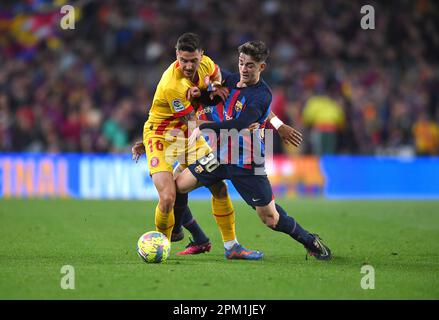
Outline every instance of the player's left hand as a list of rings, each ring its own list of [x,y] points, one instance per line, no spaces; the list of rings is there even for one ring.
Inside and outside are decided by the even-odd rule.
[[[296,147],[300,146],[300,145],[302,141],[302,134],[298,131],[291,127],[285,124],[283,124],[279,127],[278,132],[283,141],[287,144],[291,144]]]
[[[199,127],[196,127],[192,132],[188,139],[188,145],[191,146],[194,144],[197,139],[201,134],[201,129],[200,131]]]
[[[137,163],[141,155],[145,153],[146,152],[145,149],[144,145],[142,141],[137,141],[132,148],[132,159]]]
[[[207,76],[203,79],[205,84],[208,88],[209,93],[210,92],[209,96],[211,100],[213,100],[215,96],[219,96],[224,102],[226,100],[228,95],[229,95],[229,90],[228,88],[224,86],[218,81],[211,82],[211,80],[209,76]]]

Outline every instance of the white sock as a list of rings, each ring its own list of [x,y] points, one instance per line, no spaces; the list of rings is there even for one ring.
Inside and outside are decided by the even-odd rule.
[[[224,246],[226,250],[230,250],[235,244],[239,244],[236,238],[233,240],[224,242]]]

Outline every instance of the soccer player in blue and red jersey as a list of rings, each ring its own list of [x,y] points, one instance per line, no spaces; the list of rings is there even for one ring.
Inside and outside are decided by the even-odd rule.
[[[320,260],[327,260],[331,258],[331,252],[317,234],[312,234],[304,229],[280,206],[275,203],[273,192],[264,168],[264,142],[263,131],[270,112],[270,105],[272,97],[269,87],[260,76],[261,72],[266,68],[266,60],[270,51],[262,41],[251,41],[239,46],[239,73],[233,74],[222,71],[223,85],[229,89],[230,93],[225,102],[219,102],[214,108],[208,107],[204,113],[211,113],[211,118],[215,121],[207,121],[194,129],[189,139],[189,144],[194,143],[201,134],[202,130],[213,132],[219,135],[217,157],[212,153],[198,160],[179,175],[176,181],[177,189],[181,192],[188,192],[201,185],[210,186],[224,179],[230,180],[245,201],[255,209],[264,224],[276,231],[285,233],[304,245],[309,254]],[[248,129],[253,123],[258,123],[261,127],[251,134]],[[230,130],[239,131],[237,139],[230,139]],[[262,161],[256,161],[255,150],[262,155]],[[224,132],[226,139],[222,139]]]

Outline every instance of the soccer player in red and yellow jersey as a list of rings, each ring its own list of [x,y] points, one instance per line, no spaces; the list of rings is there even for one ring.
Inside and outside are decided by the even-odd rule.
[[[164,233],[170,240],[175,221],[174,212],[174,204],[179,207],[187,208],[187,195],[182,195],[183,199],[176,199],[177,195],[173,172],[173,166],[177,160],[182,166],[186,166],[205,156],[212,151],[202,136],[199,138],[193,146],[189,148],[187,143],[188,131],[188,122],[196,119],[193,105],[190,100],[192,89],[205,90],[210,85],[219,87],[221,83],[221,74],[217,65],[208,57],[204,55],[197,35],[188,32],[179,37],[176,47],[176,61],[170,65],[163,75],[157,87],[149,114],[149,118],[144,125],[143,140],[148,161],[148,167],[154,184],[159,194],[159,202],[156,208],[155,217],[156,230]],[[231,248],[236,243],[234,210],[225,183],[221,182],[210,189],[212,193],[212,203],[214,216],[221,232],[225,248]],[[206,237],[207,243],[202,245],[201,252],[210,251],[210,243]],[[219,89],[217,94],[221,95]]]

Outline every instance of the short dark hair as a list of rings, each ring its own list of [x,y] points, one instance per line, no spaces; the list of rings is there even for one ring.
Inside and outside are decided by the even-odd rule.
[[[202,50],[200,39],[198,35],[193,33],[184,33],[179,37],[177,41],[176,48],[178,50],[184,51],[193,52],[197,50]]]
[[[268,58],[269,54],[270,53],[268,48],[263,41],[250,41],[245,43],[238,47],[238,52],[241,53],[251,56],[255,61],[259,62],[263,62]]]

